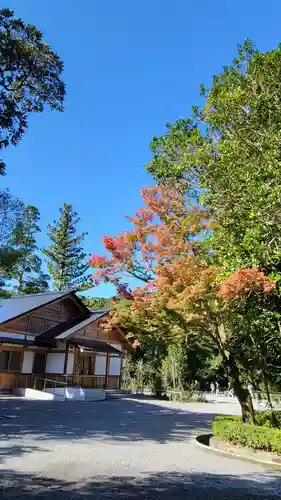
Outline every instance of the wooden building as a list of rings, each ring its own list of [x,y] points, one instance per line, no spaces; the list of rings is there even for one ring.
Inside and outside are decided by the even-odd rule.
[[[15,388],[34,388],[39,389],[56,384],[64,383],[70,386],[116,389],[120,388],[120,380],[122,360],[122,352],[129,347],[124,334],[121,328],[114,328],[108,332],[103,329],[102,324],[109,310],[98,310],[90,311],[73,291],[50,292],[31,295],[14,296],[9,299],[0,301],[0,390],[9,390]]]

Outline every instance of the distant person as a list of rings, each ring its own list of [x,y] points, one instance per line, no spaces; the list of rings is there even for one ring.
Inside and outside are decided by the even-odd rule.
[[[220,387],[218,382],[216,380],[215,385],[215,392],[216,396],[218,396],[220,392]]]
[[[231,383],[229,380],[228,385],[228,397],[234,397],[234,391],[231,385]]]
[[[215,395],[215,385],[212,381],[210,385],[211,393],[213,395]]]

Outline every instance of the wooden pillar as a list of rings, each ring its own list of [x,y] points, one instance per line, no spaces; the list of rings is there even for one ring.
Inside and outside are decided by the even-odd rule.
[[[80,365],[79,363],[80,359],[80,351],[78,346],[77,349],[77,356],[75,362],[76,378],[76,384],[79,385],[79,382],[78,384],[80,377],[79,371]]]
[[[64,367],[64,375],[68,374],[67,373],[68,356],[69,348],[69,344],[67,341],[66,346],[65,354]]]
[[[24,354],[25,352],[24,347],[22,347],[21,352],[20,368],[20,374],[22,373],[22,369],[24,360]]]
[[[96,360],[96,354],[94,354],[93,356],[92,354],[91,360],[91,364],[92,376],[95,376],[95,372]]]
[[[123,355],[121,354],[120,370],[119,377],[118,389],[122,388],[121,387],[122,372],[123,362]]]
[[[106,355],[106,370],[105,385],[106,390],[108,387],[108,381],[110,365],[110,355],[108,352]]]

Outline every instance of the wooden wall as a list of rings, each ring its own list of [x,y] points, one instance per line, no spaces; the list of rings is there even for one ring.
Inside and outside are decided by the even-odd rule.
[[[81,310],[77,304],[76,304],[74,299],[67,297],[67,298],[59,300],[38,309],[29,314],[15,320],[6,323],[3,327],[4,331],[9,331],[25,333],[29,332],[33,334],[38,335],[50,329],[60,323],[69,320],[74,319],[80,315],[81,315]]]
[[[108,342],[119,343],[125,346],[126,342],[122,335],[117,328],[113,328],[112,330],[108,331],[104,330],[98,324],[98,322],[94,322],[89,324],[85,329],[78,330],[73,338],[77,339],[79,338],[96,339]]]
[[[0,372],[0,390],[6,390],[8,391],[12,389],[16,386],[17,374],[12,372]]]

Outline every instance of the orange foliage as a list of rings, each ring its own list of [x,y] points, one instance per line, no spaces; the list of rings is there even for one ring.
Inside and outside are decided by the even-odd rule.
[[[243,298],[251,293],[270,293],[274,287],[274,282],[258,269],[250,269],[242,268],[238,269],[218,287],[217,280],[219,269],[204,262],[197,255],[198,235],[210,230],[210,218],[201,207],[186,204],[184,193],[179,189],[162,185],[142,190],[142,196],[145,207],[138,210],[134,217],[127,217],[133,226],[131,231],[125,231],[114,237],[106,235],[103,239],[104,246],[109,256],[92,256],[89,262],[90,266],[94,268],[94,274],[93,278],[95,283],[108,282],[115,284],[119,293],[132,301],[131,306],[133,312],[157,307],[170,306],[184,307],[189,303],[211,298],[216,300],[220,299],[227,302]],[[122,284],[124,276],[134,277],[144,282],[145,286],[131,292],[126,284]]]
[[[272,291],[275,287],[275,283],[267,276],[263,272],[257,268],[238,268],[235,272],[220,285],[219,290],[219,296],[220,296],[228,301],[232,301],[236,300],[241,299],[252,293],[268,293]]]
[[[89,264],[94,270],[93,280],[96,284],[109,281],[117,285],[124,273],[148,283],[156,278],[156,267],[177,255],[185,255],[192,252],[195,244],[194,235],[207,227],[206,216],[201,209],[195,206],[187,206],[182,192],[178,189],[165,186],[158,186],[142,190],[143,203],[147,206],[138,210],[134,217],[127,217],[134,227],[131,231],[122,232],[117,236],[113,237],[106,235],[103,239],[103,244],[109,255],[100,257],[95,255],[90,258]]]

